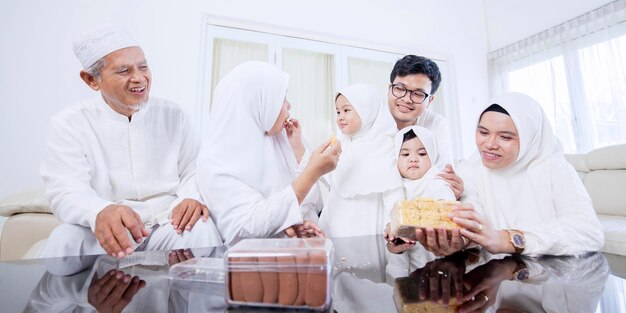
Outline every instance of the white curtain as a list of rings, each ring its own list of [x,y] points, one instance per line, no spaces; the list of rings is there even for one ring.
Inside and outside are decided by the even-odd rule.
[[[393,63],[363,59],[354,57],[347,57],[348,67],[348,85],[359,83],[364,83],[379,86],[383,90],[387,90],[389,83],[389,77],[394,65]]]
[[[592,149],[608,145],[626,142],[626,0],[618,0],[574,19],[489,54],[489,70],[492,96],[507,91],[518,91],[526,93],[535,98],[541,103],[567,153],[585,153]]]
[[[334,94],[334,55],[289,48],[283,48],[283,70],[290,74],[290,80],[287,95],[288,101],[292,104],[291,115],[301,122],[304,137],[311,147],[315,148],[329,138],[330,132],[334,130],[335,119]]]
[[[213,42],[212,67],[211,80],[211,99],[216,86],[223,77],[236,66],[242,63],[250,61],[260,61],[267,62],[268,59],[269,49],[267,44],[240,41],[219,38],[215,38]]]

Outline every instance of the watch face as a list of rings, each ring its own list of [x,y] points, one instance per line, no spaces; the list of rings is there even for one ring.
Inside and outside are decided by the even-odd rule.
[[[519,248],[524,248],[525,246],[525,241],[523,236],[519,234],[513,234],[512,239],[515,246]]]
[[[529,270],[526,268],[524,268],[515,273],[515,279],[519,281],[523,281],[527,279],[528,279],[529,275]]]

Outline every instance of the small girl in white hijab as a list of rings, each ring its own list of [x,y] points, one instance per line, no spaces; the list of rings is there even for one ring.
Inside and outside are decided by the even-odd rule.
[[[409,126],[399,131],[394,138],[398,169],[402,177],[405,195],[405,199],[410,199],[418,197],[429,198],[440,200],[456,200],[453,192],[448,184],[443,179],[436,177],[445,165],[440,162],[439,153],[437,143],[435,138],[430,131],[425,128],[418,126]]]
[[[329,175],[331,188],[320,217],[320,226],[328,237],[341,237],[382,234],[393,204],[403,198],[401,178],[396,168],[393,153],[393,137],[389,131],[383,131],[384,125],[377,123],[377,117],[382,116],[379,111],[386,108],[383,97],[374,86],[363,84],[355,84],[340,90],[336,96],[337,127],[341,130],[338,136],[342,149],[342,155],[336,169]]]

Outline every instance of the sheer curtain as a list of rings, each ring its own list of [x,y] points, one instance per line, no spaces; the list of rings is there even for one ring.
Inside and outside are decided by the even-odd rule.
[[[269,50],[267,44],[249,42],[218,38],[215,38],[213,42],[212,67],[211,80],[211,99],[216,86],[223,77],[231,70],[239,64],[250,61],[262,61],[266,62],[268,59]]]
[[[380,87],[382,90],[386,91],[389,84],[389,76],[394,65],[395,64],[381,61],[370,60],[354,57],[347,57],[348,73],[348,85],[359,83],[365,83]]]
[[[330,132],[334,130],[334,79],[334,55],[284,47],[282,64],[285,71],[291,75],[287,95],[288,101],[292,104],[291,115],[299,120],[302,126],[303,136],[313,149],[328,139]]]
[[[489,54],[489,69],[491,84],[491,91],[493,95],[508,91],[517,91],[526,93],[535,98],[541,103],[567,153],[585,153],[592,149],[608,145],[626,142],[626,0],[618,0],[574,19]]]

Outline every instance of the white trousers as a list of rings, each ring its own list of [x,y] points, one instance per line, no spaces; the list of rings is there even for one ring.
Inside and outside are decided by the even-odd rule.
[[[152,232],[145,247],[144,251],[155,250],[163,250],[220,246],[222,245],[222,241],[217,230],[215,225],[210,218],[206,222],[198,221],[190,231],[185,231],[181,234],[177,234],[170,222],[161,225]],[[37,256],[42,258],[72,256],[106,254],[106,252],[99,243],[90,228],[77,225],[64,223],[55,228]],[[129,237],[135,248],[138,246],[128,232]]]

